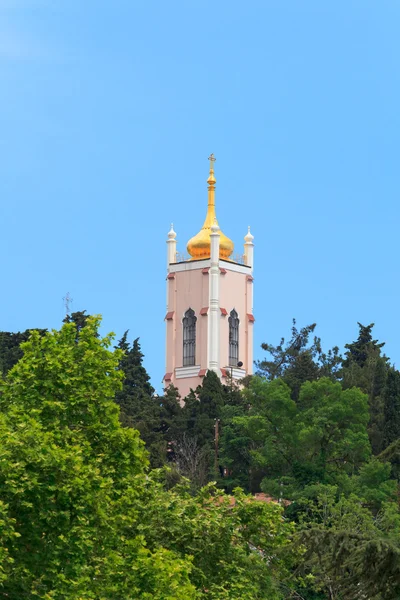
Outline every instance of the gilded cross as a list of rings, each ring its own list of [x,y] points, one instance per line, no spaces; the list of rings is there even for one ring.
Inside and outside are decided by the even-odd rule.
[[[213,152],[208,158],[208,159],[210,162],[211,163],[216,161],[216,157],[215,159]]]

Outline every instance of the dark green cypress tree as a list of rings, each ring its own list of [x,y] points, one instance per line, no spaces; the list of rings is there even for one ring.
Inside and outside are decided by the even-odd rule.
[[[77,311],[70,314],[67,314],[65,318],[63,319],[63,323],[75,323],[78,332],[79,334],[80,330],[86,326],[87,320],[90,316],[86,314],[86,310],[82,310],[84,311]]]
[[[196,436],[200,446],[207,445],[211,447],[214,443],[214,437],[215,419],[220,417],[221,410],[226,398],[226,393],[217,374],[212,371],[208,371],[204,378],[202,385],[198,386],[195,393],[188,396],[185,400],[184,414],[186,418],[186,428],[189,435]]]
[[[378,340],[373,340],[372,335],[372,330],[374,326],[374,323],[365,326],[358,322],[359,330],[359,334],[357,340],[349,344],[344,345],[348,352],[345,353],[346,357],[343,363],[343,368],[348,368],[353,363],[355,363],[361,367],[364,367],[370,355],[371,348],[378,350],[380,355],[380,349],[386,344],[382,343],[378,343]]]
[[[5,377],[10,369],[22,358],[23,352],[19,345],[28,340],[32,330],[25,330],[27,331],[14,333],[12,332],[0,332],[0,376]],[[42,335],[48,330],[43,329],[35,329]]]
[[[158,398],[160,409],[160,419],[159,430],[163,437],[167,442],[171,442],[177,438],[182,433],[184,422],[182,419],[182,408],[180,400],[180,396],[177,388],[171,385],[164,390],[164,396]]]
[[[384,406],[383,397],[389,366],[387,357],[381,351],[385,344],[373,339],[372,335],[373,323],[366,326],[359,323],[359,334],[357,340],[345,346],[347,350],[345,354],[342,371],[342,384],[344,388],[358,387],[368,395],[369,401],[370,419],[368,427],[369,437],[374,454],[379,454],[383,449]]]
[[[391,368],[388,372],[385,389],[383,394],[384,408],[384,419],[383,430],[384,444],[385,448],[400,438],[400,373],[393,368]]]
[[[121,410],[120,416],[121,422],[124,426],[136,427],[143,434],[148,431],[150,424],[154,427],[154,403],[151,402],[154,393],[154,389],[150,383],[150,378],[143,364],[143,354],[140,347],[139,338],[136,338],[131,347],[127,340],[128,331],[126,331],[116,347],[124,352],[124,356],[120,362],[119,368],[124,372],[125,377],[122,390],[116,394],[116,401],[119,405]]]

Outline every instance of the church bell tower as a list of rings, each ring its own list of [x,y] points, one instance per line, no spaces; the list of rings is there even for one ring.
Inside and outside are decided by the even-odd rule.
[[[206,219],[200,232],[189,240],[187,247],[188,256],[178,254],[176,236],[172,225],[167,238],[167,294],[166,331],[166,371],[163,381],[165,387],[172,384],[178,388],[182,398],[199,385],[208,370],[215,371],[224,383],[227,376],[237,380],[252,373],[253,359],[253,277],[254,239],[249,228],[244,240],[244,255],[233,256],[234,244],[220,229],[216,216],[215,205],[215,190],[214,157],[211,153],[208,183],[208,205]]]

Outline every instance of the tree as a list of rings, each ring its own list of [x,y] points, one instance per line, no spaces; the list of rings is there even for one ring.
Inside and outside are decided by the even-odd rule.
[[[321,598],[355,600],[366,598],[373,600],[397,600],[400,593],[400,551],[398,543],[400,528],[399,514],[395,503],[384,504],[379,518],[375,518],[357,495],[351,494],[348,498],[342,495],[338,497],[337,488],[333,486],[321,486],[316,501],[303,500],[303,517],[296,536],[297,542],[303,550],[297,572],[304,587],[324,593]]]
[[[0,465],[0,487],[7,512],[6,524],[14,529],[8,534],[7,547],[12,565],[3,577],[2,592],[5,597],[19,599],[35,597],[44,598],[114,598],[116,587],[124,598],[160,594],[163,583],[169,590],[180,583],[191,598],[193,589],[188,580],[189,566],[167,552],[150,553],[138,532],[124,541],[120,535],[118,504],[138,485],[135,478],[143,478],[147,460],[137,432],[119,428],[118,409],[112,399],[120,385],[121,375],[116,368],[121,354],[109,352],[110,338],[98,339],[98,321],[89,318],[76,343],[76,330],[73,324],[64,325],[61,331],[49,333],[42,337],[36,331],[23,346],[24,356],[12,370],[2,387],[0,431],[2,454]],[[144,580],[127,566],[133,561],[149,576]],[[174,584],[170,585],[172,558],[176,558]],[[184,591],[171,597],[186,598]],[[121,569],[126,570],[123,581],[120,574]]]
[[[368,411],[367,397],[358,389],[342,390],[341,385],[325,378],[315,382],[306,382],[302,386],[297,404],[291,399],[289,387],[281,380],[267,381],[255,376],[245,393],[249,408],[242,415],[232,414],[231,421],[225,424],[221,441],[221,455],[233,478],[240,477],[242,482],[244,473],[249,476],[247,489],[258,491],[257,487],[274,496],[291,499],[305,488],[318,482],[332,483],[345,479],[356,470],[370,457],[370,447],[367,433]]]
[[[347,350],[345,359],[343,364],[344,368],[348,368],[353,363],[361,367],[365,366],[369,357],[371,347],[372,348],[379,351],[386,344],[382,343],[378,343],[378,340],[373,340],[372,335],[372,330],[374,326],[374,323],[365,326],[358,322],[359,330],[359,335],[357,341],[344,345]]]
[[[98,332],[99,320],[91,316],[76,338],[76,326],[72,322],[42,337],[35,331],[23,347],[24,355],[1,385],[0,408],[0,488],[1,492],[0,593],[11,600],[26,600],[36,597],[45,600],[106,600],[123,599],[190,600],[195,598],[224,599],[281,599],[280,582],[290,566],[291,554],[289,544],[293,526],[283,520],[280,507],[253,502],[238,492],[233,503],[212,485],[194,497],[184,485],[166,489],[160,472],[148,473],[147,454],[136,430],[121,426],[114,397],[122,385],[123,372],[118,368],[123,355],[120,350],[110,351],[111,337],[100,338]]]
[[[383,393],[384,415],[383,431],[384,443],[385,448],[400,438],[400,373],[393,368],[388,371],[386,385]]]
[[[383,450],[383,434],[384,422],[383,395],[389,368],[388,359],[381,351],[384,344],[373,339],[372,335],[373,323],[366,326],[359,323],[359,335],[356,341],[346,345],[345,359],[343,363],[342,376],[342,384],[344,388],[357,387],[368,395],[370,416],[368,430],[373,451],[376,455]]]
[[[31,330],[25,330],[27,331],[14,333],[10,332],[0,332],[0,374],[4,377],[13,366],[21,359],[23,352],[20,346],[24,342],[28,340],[31,334]],[[35,329],[42,335],[47,331],[43,329]]]
[[[65,318],[63,319],[63,323],[74,323],[76,327],[78,334],[86,325],[90,317],[86,314],[86,310],[81,311],[77,311],[70,314],[67,314]]]
[[[128,330],[126,331],[116,347],[122,351],[123,355],[118,368],[124,373],[123,385],[122,390],[117,393],[116,400],[121,409],[121,422],[126,426],[134,426],[141,431],[146,429],[146,414],[152,405],[151,400],[154,393],[154,389],[150,383],[150,378],[143,364],[143,355],[140,348],[139,337],[134,340],[131,347],[127,341]]]
[[[316,323],[312,324],[297,330],[295,318],[293,321],[291,339],[286,343],[283,337],[277,346],[264,342],[261,347],[271,355],[271,360],[265,359],[257,362],[257,374],[264,376],[269,380],[280,377],[288,384],[292,391],[292,398],[297,401],[301,385],[307,381],[314,381],[322,377],[331,377],[334,381],[338,377],[342,360],[337,346],[327,352],[323,352],[320,338],[315,335],[310,346],[309,341],[310,335],[315,331]]]
[[[274,479],[290,472],[292,462],[291,449],[295,445],[295,438],[294,419],[296,415],[296,406],[290,395],[290,389],[280,378],[269,382],[257,377],[253,377],[248,388],[245,392],[246,402],[241,411],[234,407],[225,411],[225,416],[221,439],[221,459],[224,465],[228,469],[229,477],[226,482],[229,487],[238,483],[251,492],[258,492],[260,488],[260,482],[268,473],[270,478]]]

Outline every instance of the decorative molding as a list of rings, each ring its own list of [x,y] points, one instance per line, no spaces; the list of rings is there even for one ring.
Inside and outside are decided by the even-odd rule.
[[[255,318],[254,315],[250,314],[247,314],[247,315],[249,322],[255,322]]]
[[[195,270],[202,270],[206,268],[210,268],[211,264],[210,259],[204,259],[202,260],[193,260],[185,262],[171,264],[169,269],[171,273],[181,272]]]
[[[204,377],[206,375],[207,371],[207,369],[201,369],[198,374],[199,377]]]
[[[221,260],[220,261],[221,265],[224,265],[220,268],[225,268],[227,272],[228,271],[242,273],[247,275],[251,273],[251,269],[248,265],[243,265],[227,261]],[[172,269],[172,264],[171,266],[171,271]]]
[[[203,268],[202,271],[202,273],[208,275],[209,273],[209,268]]]
[[[227,310],[225,308],[221,307],[220,306],[220,311],[222,316],[227,316],[228,314]]]
[[[247,373],[248,372],[244,369],[232,367],[228,367],[224,368],[221,368],[222,376],[223,377],[231,376],[231,371],[233,379],[241,379],[245,377]]]
[[[200,311],[200,315],[205,316],[207,316],[208,312],[208,307],[202,307]]]
[[[196,366],[187,366],[183,367],[175,368],[175,375],[176,379],[181,379],[194,377],[198,376],[199,371],[200,369],[200,365]]]
[[[165,320],[172,320],[174,316],[174,311],[170,311],[169,313],[168,311],[165,317]]]
[[[167,277],[167,279],[175,279],[175,274],[173,273],[169,273]]]
[[[164,376],[163,380],[166,381],[171,381],[172,379],[172,377],[173,373],[166,373]]]
[[[222,274],[226,274],[227,272],[228,271],[224,268],[221,268],[220,266],[220,273]]]
[[[246,280],[250,282],[253,282],[254,280],[253,276],[249,275],[247,275]]]

